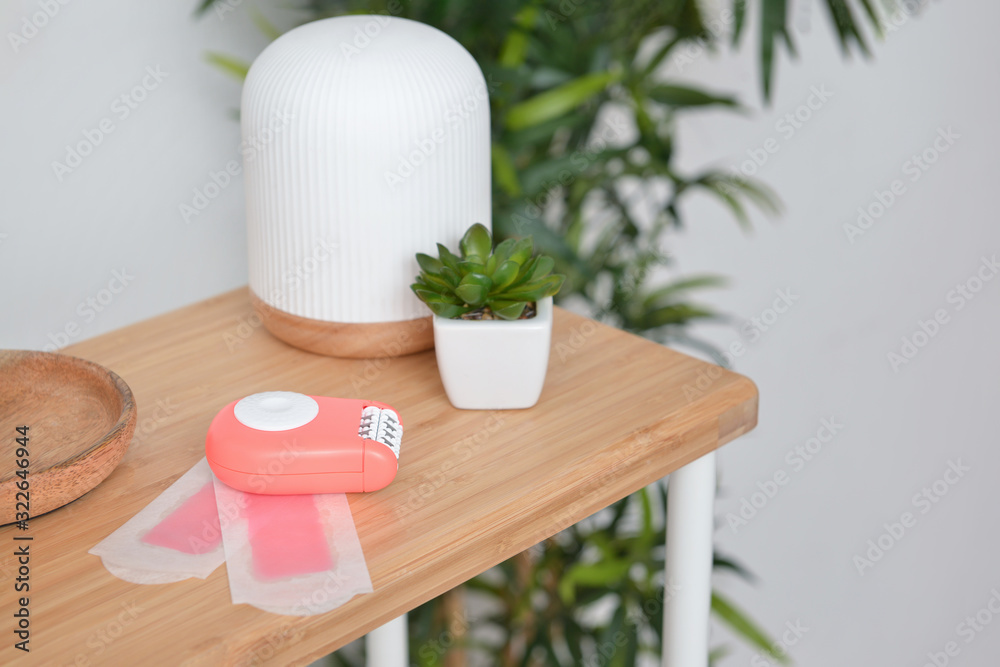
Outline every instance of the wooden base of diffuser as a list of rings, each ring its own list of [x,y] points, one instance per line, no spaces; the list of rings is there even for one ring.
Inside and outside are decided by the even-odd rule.
[[[270,306],[249,290],[252,305],[266,328],[276,337],[293,346],[322,355],[346,358],[376,358],[401,356],[432,349],[434,343],[431,316],[412,320],[371,323],[340,323],[317,320],[294,315]]]

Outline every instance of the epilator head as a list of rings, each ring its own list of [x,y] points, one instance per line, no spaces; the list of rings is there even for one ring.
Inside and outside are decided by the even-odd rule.
[[[290,392],[265,392],[248,396],[223,408],[212,421],[206,439],[206,457],[216,477],[229,486],[246,492],[262,494],[319,494],[375,491],[388,485],[396,475],[403,426],[396,412],[387,405],[373,401],[312,396]]]

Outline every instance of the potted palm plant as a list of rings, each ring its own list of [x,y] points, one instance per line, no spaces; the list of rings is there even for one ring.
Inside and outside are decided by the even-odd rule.
[[[410,289],[432,310],[436,357],[443,385],[450,402],[459,409],[515,409],[533,407],[541,394],[548,363],[553,314],[552,298],[559,290],[566,277],[552,273],[554,261],[550,256],[535,256],[532,238],[508,239],[493,248],[492,234],[483,224],[475,223],[462,237],[458,255],[438,243],[438,258],[418,252],[416,258],[421,270]]]

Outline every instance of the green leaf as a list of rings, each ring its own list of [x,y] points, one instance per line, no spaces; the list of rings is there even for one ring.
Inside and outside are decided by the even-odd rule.
[[[484,260],[489,257],[492,249],[492,240],[490,232],[485,226],[480,223],[474,223],[465,233],[460,242],[460,248],[463,258],[470,258],[474,256]]]
[[[427,304],[436,303],[445,303],[457,305],[462,305],[462,302],[454,295],[450,293],[440,293],[426,288],[418,284],[415,284],[410,286],[419,298]]]
[[[281,36],[282,31],[267,19],[259,9],[252,7],[249,11],[251,19],[257,28],[267,37],[272,41]]]
[[[543,296],[554,296],[558,293],[566,279],[565,275],[559,274],[554,274],[544,279],[543,281],[546,285],[546,292]]]
[[[590,154],[579,151],[573,151],[557,157],[548,158],[540,156],[529,166],[520,172],[520,180],[523,190],[530,200],[541,195],[547,199],[558,191],[559,187],[571,184],[576,178],[590,166]],[[550,193],[545,195],[541,193]]]
[[[720,646],[711,650],[708,657],[709,661],[709,666],[712,667],[721,659],[730,654],[731,650],[725,646]]]
[[[854,42],[863,55],[869,56],[870,52],[849,4],[844,0],[827,0],[826,4],[835,27],[837,31],[842,51],[845,55],[850,52],[851,43]],[[866,8],[875,26],[881,25],[872,7]]]
[[[740,106],[735,97],[714,94],[688,86],[660,84],[653,87],[647,93],[650,99],[660,103],[675,107],[695,107],[713,105],[719,105],[736,108]]]
[[[667,300],[679,293],[695,289],[724,287],[727,283],[725,277],[713,275],[705,275],[679,280],[654,290],[643,298],[643,307],[648,309]]]
[[[490,308],[495,315],[505,320],[515,320],[519,318],[528,304],[525,302],[497,301],[490,303]]]
[[[224,72],[241,81],[245,79],[250,67],[248,63],[217,52],[208,52],[205,57],[208,62],[214,65]]]
[[[517,241],[510,252],[509,260],[522,265],[533,255],[533,239],[529,236]]]
[[[584,75],[566,83],[534,96],[511,107],[506,115],[506,126],[514,131],[531,127],[566,114],[604,91],[612,83],[619,81],[622,77],[621,71],[610,71]]]
[[[730,184],[714,182],[706,185],[709,191],[717,197],[728,206],[736,218],[741,227],[748,230],[751,226],[749,218],[745,208],[738,198],[734,196],[734,189]]]
[[[204,13],[215,4],[216,0],[203,0],[199,4],[195,11],[196,16],[200,15]]]
[[[681,35],[677,35],[672,38],[665,41],[663,45],[655,54],[643,68],[643,77],[649,77],[655,75],[657,69],[662,62],[673,48],[679,44],[685,38]]]
[[[523,264],[521,264],[518,276],[511,286],[516,286],[521,285],[527,282],[532,278],[533,270],[537,262],[537,257],[533,257]]]
[[[459,259],[444,246],[438,242],[437,246],[440,260],[444,266],[449,268],[458,274],[462,274],[459,268]]]
[[[425,290],[438,292],[439,288],[437,288],[432,284],[424,280],[421,276],[417,276],[414,283],[411,284],[411,289],[419,288]]]
[[[794,55],[795,49],[787,28],[787,0],[761,0],[761,66],[763,93],[765,101],[770,99],[773,79],[775,46],[779,39],[783,39],[790,52]],[[834,2],[839,0],[828,0]]]
[[[779,655],[771,651],[771,646],[775,643],[756,624],[747,617],[745,613],[734,606],[728,601],[717,593],[713,592],[711,599],[711,609],[717,616],[737,634],[782,664],[789,664],[787,653]]]
[[[456,305],[438,302],[426,303],[430,309],[434,314],[444,318],[451,319],[455,318],[471,310],[470,308]]]
[[[551,273],[555,266],[554,259],[546,255],[542,255],[537,258],[531,272],[530,281],[533,282],[543,278]]]
[[[507,149],[498,143],[494,142],[491,149],[491,159],[493,170],[493,175],[496,182],[504,191],[509,197],[518,197],[521,193],[521,188],[513,161]]]
[[[754,179],[739,177],[733,177],[722,181],[732,190],[736,190],[742,193],[762,211],[769,215],[776,215],[780,213],[782,208],[780,199],[774,191],[763,183]]]
[[[520,270],[520,265],[513,261],[507,260],[502,263],[494,272],[492,275],[494,293],[504,289],[511,285],[517,277]]]
[[[541,281],[534,282],[530,282],[518,288],[514,291],[504,293],[502,296],[505,300],[536,301],[547,296],[551,296],[558,292],[566,276],[558,275],[552,275]]]
[[[745,206],[739,197],[744,197],[755,205],[763,212],[768,215],[777,215],[782,209],[780,200],[775,193],[761,182],[738,175],[733,175],[720,172],[709,172],[692,181],[691,184],[706,188],[732,210],[740,225],[746,229],[750,229],[750,222]]]
[[[882,23],[878,14],[878,13],[870,0],[860,0],[861,3],[868,17],[870,22],[879,38],[883,37],[883,32]]]
[[[453,293],[454,286],[441,276],[427,273],[423,273],[419,277],[420,280],[433,291],[444,294],[449,294]]]
[[[509,237],[497,245],[493,252],[492,256],[496,258],[498,264],[502,264],[504,261],[508,260],[516,245],[517,240]]]
[[[464,259],[459,262],[459,272],[463,277],[470,274],[480,274],[487,275],[486,264],[479,260],[478,256],[473,256],[468,259]]]
[[[455,290],[455,294],[465,303],[474,307],[481,307],[485,302],[490,290],[492,283],[489,277],[483,274],[471,273],[464,276],[460,284]]]
[[[514,17],[514,26],[507,35],[500,52],[498,61],[501,66],[509,68],[515,68],[524,64],[528,48],[528,33],[534,25],[539,9],[531,4],[522,8]]]
[[[746,7],[749,0],[733,0],[733,8],[734,24],[732,38],[732,45],[735,46],[738,44],[745,23]]]
[[[560,578],[558,589],[559,595],[566,604],[572,604],[575,600],[577,586],[586,586],[608,587],[624,578],[632,565],[632,561],[627,559],[619,560],[603,560],[594,564],[577,563],[570,567]]]
[[[687,304],[675,304],[661,307],[645,312],[640,320],[644,328],[649,329],[669,325],[683,324],[693,319],[703,319],[716,316],[713,311]]]
[[[423,253],[416,253],[416,259],[421,270],[427,273],[436,274],[440,274],[444,268],[442,262],[439,260]]]
[[[448,266],[444,266],[441,273],[441,277],[445,279],[452,288],[457,287],[461,279],[461,275],[456,271]]]
[[[721,570],[729,570],[741,577],[750,582],[756,582],[756,577],[741,564],[727,557],[723,556],[716,552],[713,557],[713,568]]]

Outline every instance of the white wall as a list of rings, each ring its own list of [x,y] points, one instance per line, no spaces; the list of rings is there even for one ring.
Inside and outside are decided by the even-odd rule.
[[[681,128],[683,163],[694,169],[708,161],[729,167],[773,138],[778,148],[756,173],[783,197],[787,210],[778,222],[759,221],[752,234],[743,234],[714,201],[699,201],[686,209],[690,231],[671,246],[683,272],[718,272],[735,277],[734,286],[705,300],[737,317],[736,327],[705,326],[696,330],[722,347],[742,338],[747,351],[732,361],[735,369],[757,381],[761,395],[759,426],[753,433],[726,447],[720,455],[719,548],[745,562],[761,579],[755,587],[721,576],[718,583],[775,635],[797,620],[808,629],[791,651],[800,665],[923,665],[953,640],[958,655],[937,657],[954,665],[993,665],[1000,654],[1000,618],[977,633],[957,626],[986,606],[1000,582],[995,508],[1000,471],[993,411],[1000,398],[1000,359],[996,346],[1000,324],[1000,276],[986,282],[970,302],[949,294],[959,283],[974,280],[983,256],[1000,259],[1000,234],[996,214],[1000,44],[993,33],[1000,16],[997,4],[981,2],[974,8],[936,2],[886,37],[871,63],[842,61],[823,12],[816,6],[798,34],[801,62],[780,64],[774,105],[744,120],[730,115],[694,115]],[[745,51],[742,57],[700,58],[680,73],[757,99],[755,60]],[[897,179],[906,190],[853,244],[843,228]],[[949,319],[911,361],[893,370],[887,357],[939,310]],[[853,560],[907,511],[913,523],[878,562],[861,574]],[[738,328],[748,317],[770,317],[776,290],[790,290],[798,299],[765,330],[741,338]],[[793,135],[777,122],[809,100],[813,87],[824,87],[833,94]],[[906,161],[933,146],[940,127],[959,136],[918,179]],[[809,462],[793,452],[815,436],[825,417],[844,425]],[[935,502],[913,498],[944,475],[952,461],[970,469]],[[750,497],[777,474],[784,482],[772,499]],[[745,498],[763,505],[745,525],[736,521]],[[740,649],[720,664],[730,666],[753,664],[751,652]]]
[[[194,1],[177,3],[68,2],[25,0],[4,3],[0,15],[0,133],[3,210],[0,220],[0,347],[42,348],[58,342],[74,342],[244,284],[246,275],[242,182],[235,178],[187,222],[179,211],[231,160],[238,158],[239,128],[231,113],[239,106],[240,85],[204,62],[207,49],[253,57],[267,42],[240,11],[193,20]],[[69,173],[52,163],[66,164],[68,147],[94,148]],[[28,35],[29,39],[12,44],[10,33]],[[115,280],[114,271],[124,271],[125,280]],[[42,6],[50,6],[51,19],[43,13]]]
[[[738,319],[737,327],[705,326],[697,331],[722,346],[739,339],[742,319],[766,316],[778,290],[789,289],[798,300],[734,360],[735,369],[757,380],[761,393],[760,426],[722,451],[719,546],[749,565],[761,578],[756,587],[725,577],[718,584],[774,634],[796,620],[809,629],[791,650],[801,665],[921,665],[952,640],[960,651],[952,665],[987,665],[1000,651],[1000,620],[968,638],[956,626],[985,606],[1000,579],[995,563],[1000,540],[992,515],[998,472],[992,411],[1000,395],[1000,359],[994,346],[1000,321],[1000,280],[989,281],[960,311],[948,291],[975,275],[981,257],[1000,253],[1000,230],[995,221],[996,167],[1000,6],[936,3],[889,35],[872,64],[841,61],[821,6],[796,0],[800,63],[780,65],[774,104],[747,117],[698,113],[682,124],[680,155],[686,168],[735,164],[773,137],[778,149],[757,173],[782,195],[787,211],[778,222],[759,220],[752,235],[743,234],[715,202],[700,199],[687,206],[688,232],[672,244],[682,272],[718,272],[734,277],[734,286],[703,298]],[[241,184],[236,180],[187,225],[178,209],[238,152],[238,126],[226,114],[238,105],[239,87],[202,62],[207,49],[252,56],[265,44],[240,12],[194,22],[186,5],[96,2],[67,4],[17,52],[0,44],[0,171],[4,208],[0,226],[0,347],[41,348],[76,323],[76,341],[243,284],[246,278]],[[756,59],[745,49],[741,55],[699,56],[679,74],[757,99]],[[925,348],[894,373],[885,357],[940,308],[950,318]],[[916,522],[863,577],[852,560],[907,510]],[[842,228],[898,178],[906,190],[853,245]],[[107,116],[115,129],[60,182],[51,166]],[[779,470],[788,480],[744,526],[729,528],[727,517]],[[915,183],[902,166],[912,155],[932,146],[939,128],[950,128],[960,136]],[[912,497],[943,475],[952,460],[970,468],[925,515]],[[141,82],[147,65],[169,74],[125,119],[111,103]],[[775,122],[808,101],[812,86],[823,86],[834,94],[790,137]],[[801,470],[786,454],[807,442],[830,416],[844,426]],[[119,269],[135,278],[90,320],[85,299],[98,296]],[[36,2],[5,3],[0,23],[5,35],[38,9]],[[739,647],[723,665],[751,664],[751,653]]]

